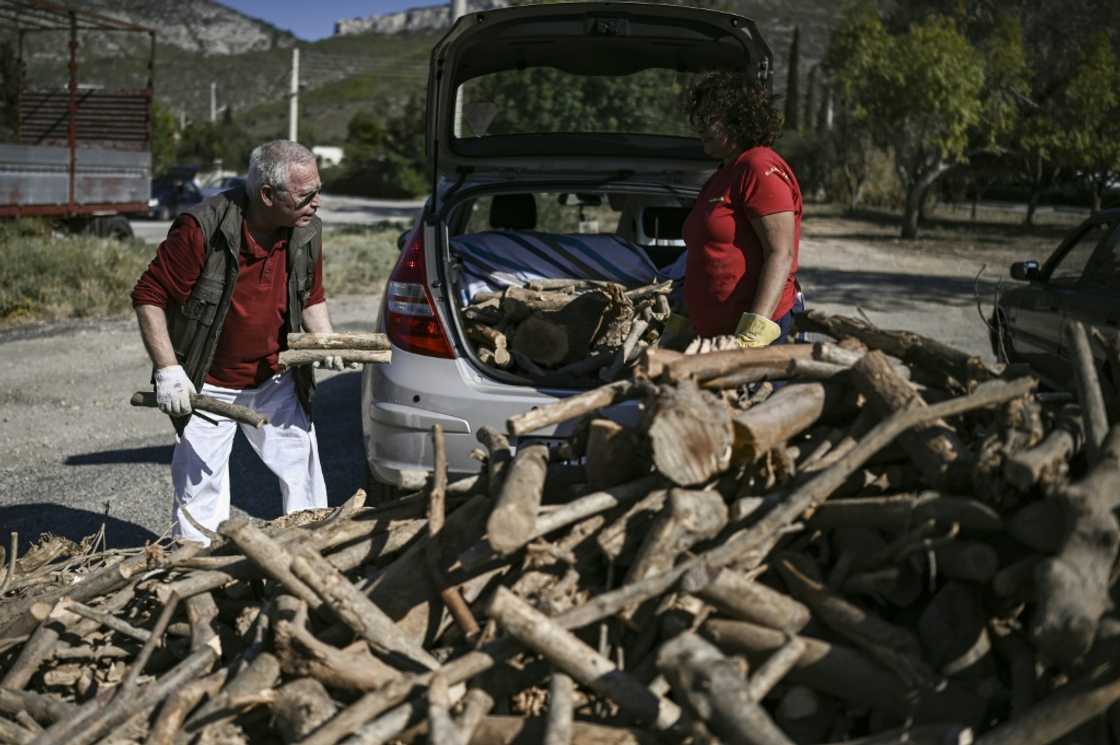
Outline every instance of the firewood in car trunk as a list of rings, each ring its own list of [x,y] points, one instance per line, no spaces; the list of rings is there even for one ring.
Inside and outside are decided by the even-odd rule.
[[[291,571],[319,596],[331,613],[341,620],[359,636],[389,657],[389,662],[395,667],[407,670],[435,669],[440,664],[424,649],[410,640],[384,612],[314,550],[301,546],[291,559]]]
[[[1023,596],[1025,602],[1028,595],[1033,595],[1033,585],[1038,563],[1042,560],[1038,554],[1030,554],[1011,563],[1001,568],[992,578],[992,588],[996,595],[1002,598]]]
[[[332,349],[308,349],[284,350],[279,353],[277,365],[282,368],[287,368],[325,362],[329,356],[340,357],[344,363],[375,364],[383,364],[391,362],[392,352],[387,350]]]
[[[507,467],[512,458],[512,450],[508,438],[503,434],[494,429],[487,426],[479,427],[476,437],[489,453],[487,460],[488,493],[493,498],[497,498]]]
[[[1086,722],[1103,713],[1120,699],[1120,676],[1113,670],[1099,678],[1074,682],[1059,689],[1020,716],[995,726],[976,741],[976,745],[1045,745],[1056,741]]]
[[[674,730],[683,725],[681,709],[670,701],[657,696],[630,675],[622,671],[574,635],[503,587],[499,587],[490,605],[489,614],[506,633],[542,656],[581,684],[610,699],[641,722],[652,726],[661,731]]]
[[[1101,617],[1111,604],[1109,593],[1120,540],[1120,528],[1114,511],[1120,503],[1120,425],[1113,427],[1102,448],[1101,457],[1085,478],[1059,490],[1056,496],[1065,513],[1065,522],[1069,531],[1058,554],[1042,562],[1036,575],[1037,603],[1032,625],[1032,635],[1036,645],[1051,660],[1071,660],[1087,652],[1093,641]]]
[[[768,400],[733,417],[734,436],[733,453],[735,459],[755,460],[792,437],[806,430],[819,419],[827,404],[826,398],[836,398],[840,391],[826,396],[826,385],[819,383],[787,385],[772,395]]]
[[[1065,518],[1065,510],[1056,498],[1049,498],[1030,502],[1015,512],[1008,521],[1008,532],[1016,540],[1026,546],[1043,553],[1056,553],[1060,548],[1068,530]]]
[[[747,578],[746,574],[726,567],[716,575],[714,580],[697,593],[701,597],[737,618],[791,633],[799,632],[809,623],[811,616],[808,606],[764,584]]]
[[[512,359],[508,350],[507,336],[494,327],[480,323],[470,323],[465,326],[467,337],[481,345],[479,351],[485,349],[489,351],[495,365],[504,368],[510,366]]]
[[[967,489],[971,485],[967,473],[962,467],[965,451],[956,433],[941,419],[921,427],[916,427],[898,436],[900,443],[931,486],[953,490]],[[852,367],[852,382],[859,391],[868,398],[868,405],[882,417],[911,408],[922,408],[928,406],[911,384],[895,375],[882,352],[871,351]]]
[[[704,720],[710,730],[724,741],[754,745],[793,745],[792,741],[781,731],[762,707],[749,696],[747,685],[737,665],[725,657],[714,645],[692,632],[684,632],[660,647],[657,658],[658,668],[668,679],[677,695],[686,702],[697,718]]]
[[[648,460],[643,457],[639,438],[637,433],[609,419],[593,419],[588,426],[588,436],[586,452],[586,469],[589,487],[594,490],[601,490],[637,478],[648,470]]]
[[[506,473],[501,489],[487,522],[487,539],[491,547],[500,554],[506,555],[525,545],[533,531],[543,492],[549,457],[549,451],[547,445],[527,445],[519,449]]]
[[[792,554],[786,554],[775,563],[780,574],[792,594],[811,608],[815,617],[834,631],[857,645],[882,664],[888,667],[909,685],[920,688],[937,689],[942,683],[941,679],[924,661],[921,647],[917,639],[907,630],[889,623],[836,595],[805,573],[806,560]]]
[[[833,528],[855,527],[878,528],[897,532],[932,518],[945,527],[957,522],[964,531],[991,533],[1001,531],[1004,527],[1002,517],[989,506],[973,499],[945,496],[933,490],[915,494],[900,494],[881,497],[852,498],[828,501],[819,506],[806,523],[809,528],[823,530]]]
[[[1026,492],[1039,485],[1045,493],[1051,492],[1066,477],[1069,461],[1084,443],[1084,431],[1079,406],[1065,406],[1061,411],[1054,426],[1046,435],[1042,442],[1034,447],[1015,453],[1004,461],[1003,474],[1007,481],[1021,491]]]
[[[838,339],[854,337],[872,349],[880,350],[913,365],[923,368],[938,377],[942,385],[953,391],[966,386],[969,381],[983,382],[995,378],[995,374],[976,356],[972,356],[936,340],[907,331],[884,330],[857,319],[839,315],[830,315],[818,310],[810,310],[796,317],[796,328],[801,331],[824,333]]]
[[[700,390],[694,381],[686,380],[678,385],[660,387],[658,394],[647,410],[644,423],[650,442],[655,466],[660,473],[679,486],[692,486],[706,481],[726,469],[730,461],[733,438],[733,427],[727,406],[710,393]]]
[[[882,709],[899,718],[915,717],[918,722],[958,721],[968,723],[978,722],[987,705],[982,697],[952,683],[942,691],[912,690],[895,674],[873,661],[861,651],[845,645],[806,636],[797,636],[806,647],[786,677],[787,681],[800,684],[860,706]],[[728,652],[745,653],[752,665],[761,665],[770,656],[788,643],[789,636],[784,632],[747,622],[713,618],[705,621],[701,628],[703,634]]]
[[[717,535],[726,525],[729,518],[728,509],[721,495],[715,491],[702,491],[674,488],[669,491],[668,499],[641,544],[636,557],[626,575],[626,584],[637,582],[651,575],[663,573],[673,566],[677,556],[699,542]]]
[[[313,731],[321,724],[334,715],[337,710],[337,705],[320,682],[311,678],[299,678],[285,684],[276,690],[275,700],[270,707],[275,728],[286,743],[297,742]]]
[[[556,311],[566,306],[575,298],[571,292],[548,290],[539,290],[510,286],[502,292],[500,303],[502,313],[506,321],[512,324],[520,323],[538,311]]]
[[[983,583],[989,582],[995,575],[999,568],[999,558],[995,549],[987,543],[977,541],[955,540],[937,547],[934,551],[937,571],[952,579]]]
[[[292,332],[287,334],[287,343],[288,349],[296,350],[305,349],[346,349],[376,351],[382,351],[392,349],[386,333],[356,332],[312,333]]]
[[[554,367],[566,362],[586,357],[597,334],[601,331],[605,316],[609,313],[611,302],[607,293],[597,291],[580,294],[559,310],[537,311],[519,323],[510,343],[513,350],[546,367]]]
[[[1081,405],[1085,430],[1085,446],[1090,465],[1095,464],[1103,454],[1104,443],[1109,427],[1108,418],[1096,363],[1084,325],[1080,321],[1070,320],[1064,324],[1064,335],[1070,345],[1074,366],[1074,381],[1076,385],[1078,399]]]
[[[987,618],[980,606],[974,589],[959,582],[949,582],[936,594],[923,611],[918,622],[918,632],[934,666],[944,674],[950,676],[958,675],[967,670],[978,670],[988,675],[994,674],[994,667],[991,657],[991,642],[987,629]]]

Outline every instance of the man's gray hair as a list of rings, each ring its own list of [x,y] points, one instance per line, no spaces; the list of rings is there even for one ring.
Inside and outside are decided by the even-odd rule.
[[[261,188],[265,185],[269,185],[278,190],[287,190],[289,178],[289,169],[292,164],[305,163],[316,164],[315,156],[304,146],[290,140],[275,140],[258,146],[251,152],[247,177],[247,190],[252,198],[258,199]]]

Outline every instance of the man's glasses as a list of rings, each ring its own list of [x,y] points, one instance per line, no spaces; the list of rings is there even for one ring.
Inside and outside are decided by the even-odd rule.
[[[322,188],[321,186],[306,194],[297,200],[296,196],[285,189],[278,187],[273,187],[274,189],[288,193],[291,197],[295,210],[300,210],[306,207],[321,193]]]

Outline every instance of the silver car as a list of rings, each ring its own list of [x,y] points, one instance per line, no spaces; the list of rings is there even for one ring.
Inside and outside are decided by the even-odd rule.
[[[608,279],[634,285],[681,273],[683,220],[713,166],[683,115],[679,96],[693,76],[715,69],[741,69],[770,85],[772,56],[752,20],[730,14],[680,6],[593,2],[524,6],[464,15],[432,50],[427,103],[427,154],[435,174],[431,195],[418,222],[402,237],[402,254],[388,281],[378,324],[393,344],[392,364],[366,366],[362,382],[362,421],[371,485],[409,489],[421,486],[432,466],[432,426],[443,426],[452,475],[475,473],[480,465],[471,455],[480,426],[504,430],[508,417],[579,392],[569,388],[543,388],[520,376],[482,363],[465,334],[462,310],[474,294],[541,278]],[[562,439],[571,435],[564,426],[533,433],[534,438]]]

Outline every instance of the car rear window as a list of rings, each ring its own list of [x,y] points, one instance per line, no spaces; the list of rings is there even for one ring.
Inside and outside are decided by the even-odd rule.
[[[681,106],[681,96],[693,75],[668,69],[652,68],[628,75],[608,76],[577,75],[553,68],[536,67],[519,70],[509,70],[470,79],[461,86],[462,116],[456,131],[456,137],[475,137],[536,134],[624,134],[695,137]]]
[[[1048,281],[1056,285],[1071,286],[1079,283],[1086,272],[1091,258],[1103,239],[1113,231],[1114,224],[1108,223],[1097,223],[1087,227],[1057,262],[1053,268]]]

